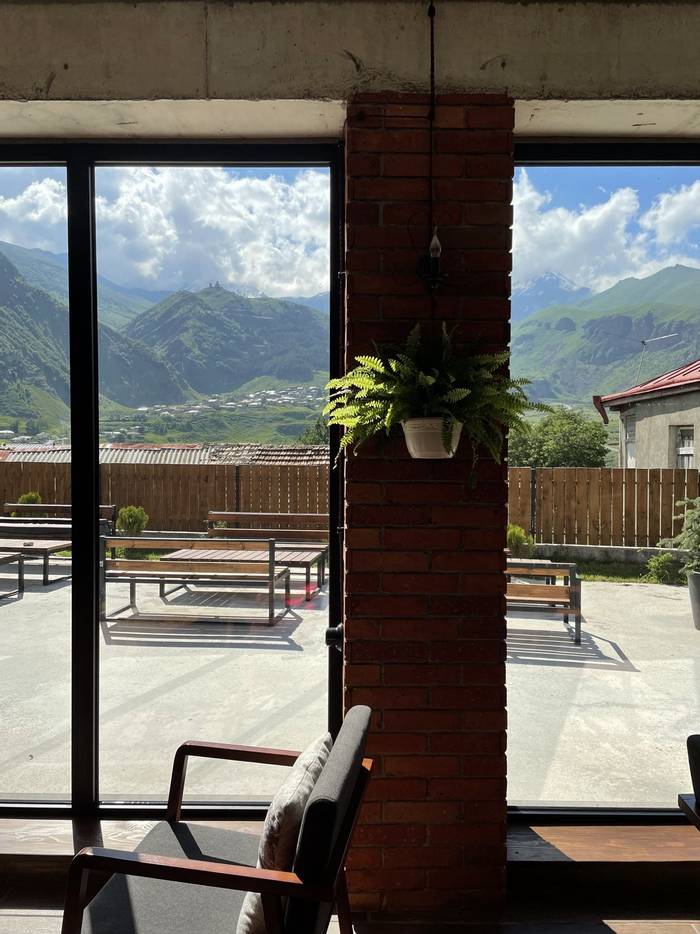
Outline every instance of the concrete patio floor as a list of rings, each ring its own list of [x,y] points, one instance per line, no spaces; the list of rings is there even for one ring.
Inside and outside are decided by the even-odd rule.
[[[678,792],[689,790],[684,738],[699,729],[700,633],[693,628],[686,589],[653,585],[583,583],[583,644],[577,647],[559,618],[521,612],[511,614],[508,627],[509,799],[511,803],[640,805],[674,807]],[[106,799],[166,797],[172,755],[179,742],[192,738],[299,749],[325,729],[327,700],[326,593],[304,603],[301,577],[295,578],[292,611],[273,628],[232,623],[150,622],[146,613],[162,608],[154,586],[139,588],[140,618],[103,622],[100,633],[101,685],[101,793]],[[0,600],[0,797],[28,795],[55,798],[69,795],[70,656],[69,651],[70,582],[41,588],[36,565],[30,565],[28,590],[23,600]],[[187,790],[192,799],[269,798],[283,774],[278,767],[194,761],[189,771]],[[195,612],[265,615],[265,594],[225,595],[200,590],[169,597],[171,611],[187,614]],[[115,584],[110,591],[110,611],[126,602],[127,588]]]
[[[138,606],[144,617],[102,623],[100,635],[100,717],[101,793],[104,798],[165,799],[173,753],[182,740],[193,739],[299,749],[325,730],[327,711],[327,596],[324,591],[305,603],[303,596],[303,575],[293,577],[292,608],[274,627],[265,626],[266,594],[259,592],[221,594],[200,588],[168,597],[168,613],[232,614],[239,622],[194,623],[189,621],[149,622],[146,613],[163,610],[155,585],[138,587]],[[0,601],[0,798],[26,793],[54,798],[69,795],[70,648],[70,582],[41,588],[36,565],[31,564],[25,598]],[[193,760],[188,770],[187,793],[191,799],[270,798],[285,771],[280,767]],[[128,586],[109,585],[108,613],[127,603]],[[241,624],[240,617],[257,620],[258,625]]]
[[[686,588],[656,585],[584,582],[582,586],[582,644],[577,647],[561,621],[524,613],[510,614],[508,626],[508,775],[510,803],[676,807],[677,793],[691,791],[685,748],[687,734],[700,731],[700,632],[694,630]]]

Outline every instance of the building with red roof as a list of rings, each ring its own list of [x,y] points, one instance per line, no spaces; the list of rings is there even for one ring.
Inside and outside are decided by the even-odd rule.
[[[669,372],[654,377],[628,389],[603,396],[593,396],[593,403],[607,424],[609,411],[618,413],[620,420],[620,465],[627,467],[656,468],[692,468],[696,467],[695,452],[695,438],[700,426],[700,358]]]

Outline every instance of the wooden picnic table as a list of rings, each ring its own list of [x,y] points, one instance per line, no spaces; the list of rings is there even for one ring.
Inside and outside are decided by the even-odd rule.
[[[5,565],[17,562],[17,588],[11,591],[0,593],[0,598],[6,598],[14,596],[22,596],[24,592],[24,555],[18,552],[0,554],[0,565]]]
[[[71,575],[63,575],[49,580],[49,557],[59,551],[70,550],[72,546],[71,541],[59,540],[52,540],[8,539],[0,538],[0,553],[18,553],[25,558],[41,558],[43,562],[43,586],[70,579]]]
[[[306,574],[305,589],[305,600],[311,600],[315,592],[321,588],[325,580],[325,561],[326,549],[314,549],[306,547],[296,549],[282,548],[275,549],[275,565],[304,568]],[[267,560],[268,550],[225,550],[217,549],[208,550],[201,548],[185,548],[166,555],[164,560],[181,561],[262,561]],[[315,565],[317,569],[317,588],[311,589],[311,568]]]

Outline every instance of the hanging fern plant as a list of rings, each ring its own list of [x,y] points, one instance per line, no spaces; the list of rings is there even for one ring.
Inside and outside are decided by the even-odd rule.
[[[510,428],[523,426],[523,416],[527,410],[547,410],[546,406],[529,402],[524,390],[527,380],[509,378],[502,370],[509,357],[508,352],[489,354],[474,352],[456,353],[452,332],[443,322],[438,337],[422,337],[419,323],[412,329],[404,346],[399,348],[376,348],[376,354],[355,357],[357,365],[344,376],[329,381],[330,401],[324,410],[330,424],[345,427],[340,449],[355,448],[377,434],[390,434],[392,430],[412,419],[440,419],[442,443],[446,457],[454,454],[456,426],[460,426],[471,446],[475,464],[480,448],[484,447],[495,461],[500,461],[505,432]]]

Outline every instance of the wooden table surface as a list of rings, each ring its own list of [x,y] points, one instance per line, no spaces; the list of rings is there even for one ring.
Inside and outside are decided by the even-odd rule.
[[[70,550],[72,547],[72,541],[52,540],[46,540],[38,539],[34,541],[29,537],[25,539],[4,539],[0,538],[0,552],[12,551],[27,554],[34,552],[41,553],[52,553],[63,550]]]
[[[254,550],[192,549],[181,549],[165,556],[165,560],[186,561],[200,560],[207,561],[269,561],[269,553],[267,549],[258,551]],[[275,556],[276,563],[294,562],[298,561],[305,562],[309,560],[309,554],[311,550],[307,548],[299,550],[285,549],[275,549]]]

